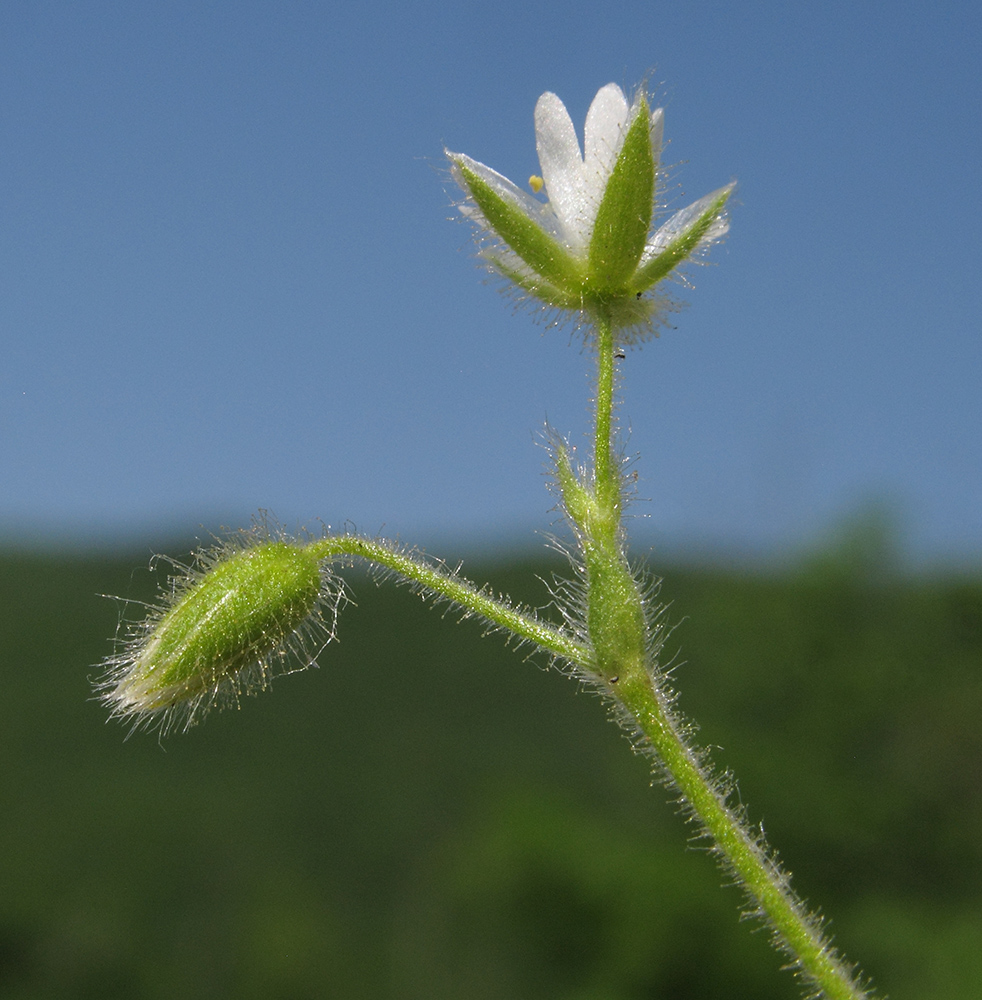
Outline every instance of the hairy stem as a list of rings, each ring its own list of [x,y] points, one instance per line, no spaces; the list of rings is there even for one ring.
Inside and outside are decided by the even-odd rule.
[[[700,754],[690,746],[680,732],[667,699],[653,681],[642,683],[619,684],[615,695],[628,710],[637,726],[657,754],[671,785],[678,789],[695,818],[713,838],[716,851],[727,869],[735,874],[744,889],[757,905],[757,913],[773,930],[777,946],[794,960],[794,965],[808,982],[819,987],[827,1000],[862,1000],[869,995],[858,984],[852,974],[789,885],[789,877],[769,854],[761,839],[753,836],[740,816],[727,804],[726,796],[700,761]]]
[[[620,513],[620,484],[613,468],[613,408],[614,348],[612,326],[609,317],[599,317],[596,324],[597,382],[595,406],[595,442],[594,446],[595,484],[598,503],[607,512],[615,515],[615,520],[619,525]]]
[[[668,786],[678,791],[692,815],[713,840],[716,853],[755,904],[757,914],[772,928],[777,946],[792,958],[792,967],[827,1000],[864,1000],[868,997],[791,888],[788,874],[781,869],[760,837],[753,836],[740,812],[728,806],[726,788],[712,776],[700,753],[690,745],[672,708],[672,699],[661,686],[645,594],[626,558],[622,524],[623,486],[616,458],[613,421],[615,346],[610,322],[601,316],[596,328],[597,372],[593,477],[574,474],[564,447],[560,446],[556,474],[584,559],[587,578],[586,622],[589,644],[509,604],[414,553],[406,552],[386,542],[352,535],[329,536],[308,543],[317,559],[359,557],[389,570],[413,584],[541,648],[586,673],[629,714],[629,723],[658,759]]]
[[[758,915],[772,927],[777,946],[788,954],[802,977],[830,1000],[861,1000],[867,995],[823,935],[819,925],[790,888],[788,874],[782,871],[760,838],[752,835],[741,815],[728,805],[726,792],[701,761],[701,755],[689,745],[671,706],[673,700],[662,690],[643,592],[626,559],[622,525],[623,485],[615,457],[613,413],[615,345],[609,318],[599,317],[596,326],[597,376],[593,488],[575,478],[564,452],[559,455],[559,478],[567,510],[579,540],[587,572],[587,623],[597,671],[610,695],[628,711],[631,724],[655,752],[668,784],[679,791],[695,819],[712,838],[721,861],[735,875],[756,906]]]
[[[319,560],[341,556],[356,556],[388,569],[410,582],[445,599],[501,628],[535,644],[552,654],[577,665],[589,665],[592,660],[591,650],[560,629],[498,599],[466,580],[426,561],[420,556],[402,551],[387,542],[346,534],[318,539],[310,543],[309,548]]]

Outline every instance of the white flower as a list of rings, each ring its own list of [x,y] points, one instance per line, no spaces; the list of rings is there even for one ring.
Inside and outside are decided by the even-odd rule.
[[[663,131],[663,109],[650,112],[643,91],[630,106],[619,86],[609,83],[594,97],[585,122],[583,152],[566,107],[554,93],[542,94],[535,109],[537,147],[548,203],[541,202],[492,169],[463,154],[448,152],[453,176],[467,196],[459,210],[477,226],[485,245],[481,254],[491,267],[530,295],[558,309],[618,328],[621,341],[653,330],[658,299],[645,294],[683,262],[720,239],[728,229],[725,205],[735,185],[723,187],[670,217],[661,227],[651,232]]]

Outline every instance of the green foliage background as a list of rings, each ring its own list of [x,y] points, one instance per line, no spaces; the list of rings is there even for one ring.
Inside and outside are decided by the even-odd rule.
[[[512,1000],[779,1000],[799,995],[765,940],[737,920],[740,901],[690,834],[596,699],[482,635],[478,626],[423,606],[409,591],[351,575],[357,606],[347,608],[317,671],[278,680],[271,691],[180,736],[127,735],[90,697],[91,665],[110,653],[119,607],[98,593],[151,601],[157,584],[144,559],[7,555],[0,567],[0,997],[132,998],[508,998]],[[982,579],[950,576],[910,579],[876,572],[848,544],[781,575],[663,566],[677,661],[681,704],[720,765],[734,768],[753,821],[762,819],[802,893],[832,918],[837,940],[894,1000],[977,1000],[982,986]],[[549,561],[465,565],[467,575],[535,604],[545,604]]]

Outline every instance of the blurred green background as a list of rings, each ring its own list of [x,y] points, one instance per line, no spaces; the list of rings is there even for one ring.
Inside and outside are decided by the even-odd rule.
[[[318,670],[276,681],[273,690],[182,735],[130,737],[91,698],[92,665],[110,652],[120,607],[100,593],[151,601],[158,583],[144,556],[55,556],[10,553],[0,558],[0,742],[0,996],[132,998],[554,998],[560,1000],[679,1000],[796,998],[797,988],[760,933],[739,921],[740,894],[722,882],[710,857],[686,842],[691,833],[595,698],[450,615],[425,606],[407,590],[349,573],[354,597]],[[678,627],[671,636],[683,711],[701,724],[700,741],[739,776],[741,796],[792,869],[798,890],[829,917],[838,942],[894,1000],[982,996],[982,579],[939,573],[910,577],[893,572],[874,544],[845,536],[835,547],[778,572],[667,565],[662,594]],[[538,606],[549,600],[539,577],[561,567],[540,557],[465,565],[465,574]]]

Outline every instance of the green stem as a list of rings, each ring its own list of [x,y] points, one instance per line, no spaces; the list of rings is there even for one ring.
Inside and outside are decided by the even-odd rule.
[[[595,444],[594,448],[596,497],[600,508],[618,524],[620,519],[620,486],[619,477],[613,467],[613,394],[614,372],[614,343],[610,317],[600,316],[596,321],[597,383],[595,406]]]
[[[587,628],[590,644],[575,640],[569,633],[513,607],[438,566],[385,542],[352,535],[331,536],[309,543],[318,559],[357,556],[376,564],[581,668],[630,714],[630,723],[656,754],[670,786],[677,788],[695,817],[714,840],[718,854],[756,904],[760,916],[772,926],[778,946],[793,958],[793,967],[828,1000],[864,1000],[868,997],[788,884],[790,879],[769,853],[761,838],[753,836],[741,816],[727,804],[727,793],[702,761],[703,756],[687,742],[668,696],[661,686],[643,594],[624,554],[622,524],[622,484],[615,460],[613,432],[614,340],[610,321],[602,317],[597,324],[597,378],[593,490],[576,478],[563,451],[557,468],[567,507],[576,528],[587,571]]]
[[[587,622],[596,668],[607,692],[627,709],[634,724],[662,763],[668,783],[679,790],[694,815],[714,840],[718,854],[758,906],[759,915],[771,925],[778,945],[794,959],[794,966],[830,1000],[862,1000],[866,995],[788,884],[789,877],[770,855],[761,838],[752,835],[740,815],[728,806],[726,791],[701,761],[703,756],[690,746],[672,709],[672,699],[662,690],[643,594],[624,554],[622,523],[622,483],[615,461],[613,426],[614,339],[609,318],[601,316],[596,325],[597,372],[593,497],[561,462],[560,477],[568,512],[574,522],[586,565],[588,583]]]
[[[688,744],[680,732],[667,699],[652,680],[645,684],[619,684],[615,694],[630,713],[694,815],[713,838],[718,853],[759,908],[759,914],[774,930],[778,946],[795,960],[795,965],[808,981],[818,986],[829,1000],[861,1000],[868,997],[789,885],[789,877],[770,856],[762,840],[751,835],[744,822],[726,802],[726,796],[700,761],[702,755]]]
[[[309,547],[320,560],[342,556],[356,556],[389,569],[403,578],[520,637],[571,663],[582,665],[590,663],[592,656],[590,648],[558,628],[491,596],[468,581],[426,561],[420,557],[406,553],[385,542],[347,534],[322,538],[309,543]]]

